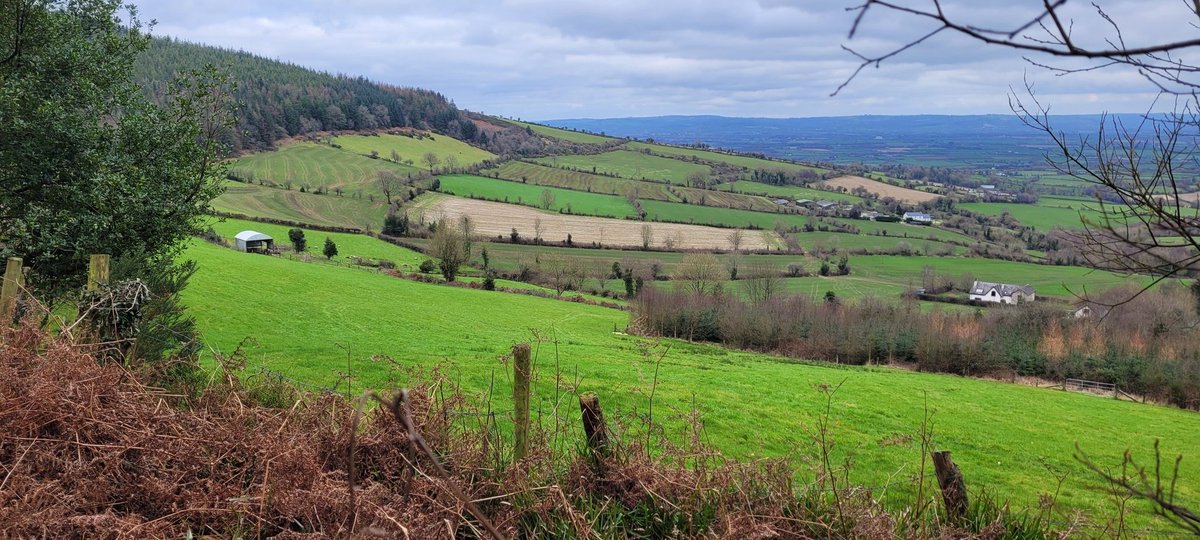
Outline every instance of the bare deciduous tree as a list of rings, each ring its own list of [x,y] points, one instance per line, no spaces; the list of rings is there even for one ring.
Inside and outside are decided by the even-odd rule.
[[[388,204],[391,204],[393,195],[399,192],[403,187],[403,181],[395,172],[388,170],[382,170],[377,172],[377,176],[375,182],[376,186],[385,197]]]
[[[642,225],[640,233],[641,235],[643,249],[649,249],[654,237],[653,229],[651,225],[647,223]]]
[[[680,261],[674,277],[682,289],[689,292],[702,295],[716,290],[722,278],[721,265],[716,256],[708,253],[693,253],[687,255]]]
[[[782,282],[779,270],[766,263],[759,263],[750,266],[743,272],[744,276],[741,281],[741,285],[748,299],[755,304],[761,304],[770,300],[782,292]]]
[[[448,281],[454,281],[462,264],[466,263],[469,257],[462,232],[451,222],[443,220],[438,223],[435,233],[429,244],[429,254],[439,260],[439,268],[444,278]]]
[[[941,34],[957,34],[981,43],[1018,52],[1032,65],[1059,76],[1099,70],[1121,70],[1141,76],[1159,95],[1138,122],[1126,123],[1117,117],[1105,116],[1097,127],[1096,136],[1075,140],[1054,128],[1048,106],[1037,99],[1032,84],[1026,81],[1024,94],[1010,96],[1011,108],[1026,124],[1049,135],[1056,148],[1045,157],[1058,172],[1093,184],[1099,218],[1083,219],[1083,230],[1073,235],[1077,248],[1092,267],[1155,276],[1150,286],[1169,277],[1200,277],[1200,217],[1182,173],[1200,157],[1194,141],[1200,134],[1200,66],[1183,60],[1182,52],[1200,48],[1200,38],[1141,43],[1128,42],[1119,20],[1106,11],[1102,2],[1092,3],[1093,17],[1087,21],[1109,29],[1107,36],[1072,34],[1075,23],[1065,12],[1066,0],[1043,0],[1029,3],[1029,15],[1010,28],[993,28],[970,22],[971,10],[960,8],[955,12],[939,0],[930,0],[923,7],[883,0],[867,0],[852,9],[858,13],[849,35],[852,39],[866,16],[875,12],[929,23],[929,30],[908,42],[873,55],[843,46],[861,62],[851,75],[834,93],[846,87],[866,67],[879,65]],[[1200,2],[1171,2],[1194,33],[1200,26]],[[1164,105],[1173,105],[1170,113],[1154,113]]]
[[[429,169],[429,173],[433,175],[434,169],[441,161],[439,157],[435,153],[431,152],[426,152],[422,157],[422,161]]]

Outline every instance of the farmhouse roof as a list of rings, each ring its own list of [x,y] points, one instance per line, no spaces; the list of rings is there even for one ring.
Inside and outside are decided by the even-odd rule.
[[[1016,285],[978,281],[974,281],[971,290],[971,294],[980,295],[986,295],[993,289],[1001,296],[1010,297],[1019,292],[1024,294],[1031,295],[1035,293],[1035,289],[1029,285],[1020,286]]]
[[[903,216],[904,219],[923,220],[928,221],[932,221],[932,217],[930,214],[923,212],[905,212]]]
[[[251,230],[247,230],[238,233],[235,237],[237,240],[249,242],[250,241],[255,241],[272,240],[272,237],[256,231]]]
[[[821,206],[819,207],[825,208],[836,205],[837,203],[833,201],[829,200],[821,200],[816,202],[816,205]]]

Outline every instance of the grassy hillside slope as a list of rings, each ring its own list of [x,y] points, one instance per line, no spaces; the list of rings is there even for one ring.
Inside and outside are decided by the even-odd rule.
[[[679,185],[687,185],[687,176],[692,173],[711,174],[710,166],[626,150],[618,150],[601,154],[589,155],[553,156],[536,160],[546,165],[572,168],[577,170],[611,174],[630,179],[645,179],[666,180]]]
[[[1021,505],[1031,505],[1055,483],[1041,462],[1055,470],[1071,472],[1059,501],[1071,507],[1101,508],[1108,498],[1090,488],[1089,476],[1071,458],[1076,440],[1093,456],[1113,463],[1128,446],[1143,453],[1160,437],[1168,454],[1200,447],[1200,416],[1188,412],[1052,390],[882,368],[853,368],[802,364],[709,346],[668,341],[671,347],[659,370],[654,402],[655,418],[675,430],[681,427],[681,416],[695,404],[703,418],[706,439],[736,456],[811,456],[810,438],[825,401],[814,385],[842,385],[831,401],[837,460],[854,455],[853,482],[879,486],[916,473],[920,451],[910,443],[884,444],[917,430],[927,401],[932,411],[936,445],[953,451],[973,488],[986,488]],[[385,363],[369,360],[375,354],[389,355],[405,366],[443,365],[470,390],[482,396],[493,383],[497,409],[506,411],[510,385],[502,355],[516,342],[530,339],[530,328],[557,339],[558,359],[549,343],[542,346],[536,360],[539,377],[535,390],[535,410],[550,411],[554,393],[551,383],[555,366],[582,379],[580,390],[599,392],[610,414],[645,413],[656,365],[640,353],[641,339],[613,332],[625,328],[626,312],[550,300],[408,282],[368,271],[244,254],[198,242],[186,252],[201,265],[184,296],[212,350],[229,353],[243,337],[253,336],[258,344],[247,351],[252,369],[261,364],[313,383],[333,385],[348,356],[337,344],[349,345],[356,390],[384,385],[390,375]],[[1183,461],[1182,478],[1200,477],[1200,461]],[[1197,488],[1192,484],[1181,486],[1184,496],[1196,497]],[[901,494],[902,486],[878,493],[885,498]]]
[[[372,201],[368,197],[340,196],[330,193],[320,195],[238,182],[227,182],[225,192],[211,203],[216,211],[277,219],[328,226],[379,230],[388,209],[381,196]]]
[[[290,181],[295,189],[307,184],[310,188],[325,186],[330,188],[341,187],[348,191],[359,190],[374,192],[373,183],[379,170],[390,170],[402,176],[417,172],[421,169],[380,159],[373,159],[326,145],[309,142],[298,142],[282,146],[279,150],[248,155],[237,160],[230,167],[233,173],[254,181],[265,180],[281,185]]]
[[[392,151],[396,151],[403,162],[412,161],[414,167],[422,168],[426,166],[421,159],[428,153],[437,156],[442,166],[446,165],[446,159],[452,156],[460,167],[474,164],[495,157],[492,153],[444,135],[426,134],[422,138],[388,134],[378,135],[351,135],[335,137],[334,143],[351,152],[363,155],[368,155],[375,151],[380,158],[390,158]]]

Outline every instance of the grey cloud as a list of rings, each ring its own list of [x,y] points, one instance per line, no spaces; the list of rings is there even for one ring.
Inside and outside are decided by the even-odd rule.
[[[584,2],[537,0],[501,0],[496,2],[355,0],[346,2],[201,0],[183,3],[164,0],[137,0],[144,17],[161,21],[156,33],[249,51],[332,72],[359,74],[393,84],[419,86],[439,91],[469,109],[525,118],[675,114],[713,114],[780,117],[843,114],[975,113],[1007,112],[1009,87],[1020,87],[1027,74],[1059,112],[1131,111],[1145,107],[1147,87],[1135,74],[1102,71],[1062,79],[1033,68],[1012,51],[980,46],[962,38],[944,35],[863,74],[837,98],[828,96],[853,70],[857,62],[840,48],[843,43],[870,54],[891,50],[929,30],[928,24],[880,12],[869,15],[855,40],[845,39],[855,14],[844,11],[853,1],[736,0],[703,2],[681,0]],[[1107,1],[1107,11],[1125,24],[1125,34],[1130,40],[1194,35],[1195,29],[1177,28],[1178,2]],[[1038,9],[1042,1],[1002,2],[972,0],[942,3],[975,24],[999,27],[1016,25]],[[1071,2],[1079,39],[1089,39],[1105,30],[1088,4]]]

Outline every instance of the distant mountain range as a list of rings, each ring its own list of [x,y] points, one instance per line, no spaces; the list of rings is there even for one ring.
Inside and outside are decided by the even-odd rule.
[[[966,166],[980,168],[1016,168],[1044,163],[1045,153],[1055,148],[1047,134],[1024,124],[1019,117],[1010,114],[957,116],[941,115],[816,117],[808,118],[750,118],[711,116],[665,116],[630,118],[546,120],[542,123],[556,127],[679,144],[706,144],[711,146],[798,160],[834,163],[907,163],[942,166]],[[1052,126],[1075,140],[1081,137],[1095,137],[1102,115],[1064,115],[1051,117]],[[1139,115],[1123,114],[1108,117],[1128,123],[1140,120]]]

